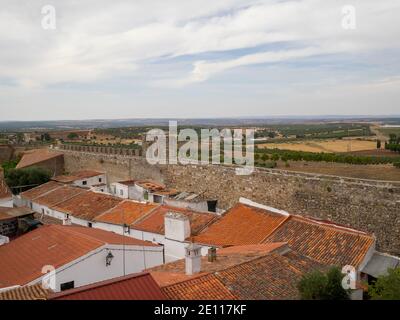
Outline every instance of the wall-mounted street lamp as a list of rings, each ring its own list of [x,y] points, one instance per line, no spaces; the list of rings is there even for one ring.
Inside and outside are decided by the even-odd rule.
[[[110,252],[112,251],[109,251],[106,257],[106,266],[110,266],[112,261],[114,257],[112,253]]]

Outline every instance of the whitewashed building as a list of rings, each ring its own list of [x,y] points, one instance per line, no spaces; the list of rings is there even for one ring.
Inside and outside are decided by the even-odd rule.
[[[40,283],[45,279],[52,289],[57,292],[121,276],[140,272],[147,268],[163,264],[163,250],[162,246],[109,232],[97,229],[74,226],[47,225],[30,232],[0,247],[0,290],[4,291],[16,287]]]

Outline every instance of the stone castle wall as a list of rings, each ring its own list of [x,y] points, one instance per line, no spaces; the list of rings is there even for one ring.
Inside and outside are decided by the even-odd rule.
[[[81,169],[93,169],[106,171],[110,182],[127,179],[153,179],[179,190],[191,191],[218,198],[220,207],[227,209],[238,201],[239,197],[245,197],[264,204],[288,211],[293,214],[307,215],[330,220],[375,234],[378,240],[377,245],[380,250],[400,255],[400,183],[357,179],[332,176],[297,173],[273,169],[256,169],[251,176],[237,176],[233,167],[223,166],[195,166],[171,165],[155,166],[149,165],[145,159],[137,156],[104,154],[83,150],[77,151],[65,150],[65,162],[66,170],[70,172]]]

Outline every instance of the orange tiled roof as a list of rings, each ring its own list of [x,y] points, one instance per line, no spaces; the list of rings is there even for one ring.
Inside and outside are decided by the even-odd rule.
[[[44,195],[48,193],[49,192],[53,191],[58,188],[62,187],[62,184],[52,181],[50,181],[46,183],[21,193],[21,197],[25,199],[32,200],[36,198]]]
[[[166,298],[157,284],[149,273],[141,273],[139,274],[133,274],[99,282],[50,295],[48,300],[165,300]]]
[[[217,254],[217,260],[213,262],[209,262],[207,257],[202,257],[201,262],[201,271],[198,275],[189,276],[185,274],[185,260],[182,259],[155,267],[151,268],[149,270],[160,286],[164,286],[210,273],[221,271],[232,266],[247,262],[275,251],[279,252],[288,250],[285,243],[271,243],[266,244],[247,246],[237,246],[224,249],[218,249]]]
[[[47,225],[34,230],[4,245],[0,246],[0,288],[18,285],[24,285],[38,278],[42,275],[41,270],[44,265],[52,265],[57,268],[82,256],[95,249],[107,244],[120,244],[146,246],[157,246],[151,243],[127,237],[123,237],[117,234],[97,229],[73,226]]]
[[[310,257],[324,264],[342,266],[347,264],[356,267],[364,260],[365,256],[376,240],[373,236],[357,230],[347,228],[333,224],[299,216],[289,216],[291,217],[266,239],[266,242],[272,242],[283,241],[288,242],[289,246],[300,253]]]
[[[57,204],[72,198],[86,191],[80,188],[68,186],[61,186],[63,187],[57,188],[39,197],[35,198],[35,203],[37,203],[41,205],[49,206],[49,207]]]
[[[166,213],[171,212],[177,212],[185,215],[189,217],[191,228],[192,235],[195,235],[208,225],[218,218],[218,216],[214,214],[201,212],[197,212],[189,209],[183,208],[179,208],[166,205],[161,205],[149,214],[142,219],[132,225],[133,228],[136,229],[159,234],[164,234],[164,217]]]
[[[77,180],[86,179],[98,176],[103,174],[105,174],[100,172],[91,170],[82,170],[69,174],[71,175],[63,175],[57,176],[52,179],[54,181],[65,183],[71,183]]]
[[[75,217],[87,220],[91,220],[103,213],[113,208],[121,202],[123,201],[116,197],[100,193],[96,193],[91,191],[87,191],[72,198],[52,207],[52,209],[66,213],[70,214]]]
[[[315,261],[298,253],[292,251],[282,255],[277,253],[272,253],[245,263],[228,268],[216,274],[216,277],[236,296],[240,299],[247,300],[291,300],[300,298],[297,286],[299,281],[304,274],[317,269],[323,269],[324,267]]]
[[[150,180],[139,180],[134,183],[148,190],[153,192],[155,191],[159,191],[165,189],[165,186],[163,185]]]
[[[46,300],[48,296],[52,291],[49,289],[44,289],[41,284],[37,284],[33,285],[20,287],[10,290],[8,290],[4,292],[0,292],[0,300]]]
[[[25,168],[51,159],[59,157],[63,157],[63,153],[55,152],[50,152],[49,150],[45,149],[37,149],[39,150],[34,150],[25,152],[22,157],[20,161],[16,167],[18,169]]]
[[[279,225],[287,219],[287,216],[283,215],[240,203],[238,203],[232,208],[218,221],[213,224],[200,234],[194,238],[195,242],[220,246],[258,244],[268,237]]]
[[[205,274],[207,268],[203,268],[203,259],[202,262],[202,273],[191,276],[184,280],[174,277],[175,274],[166,272],[167,278],[176,279],[180,279],[175,283],[165,285],[165,280],[157,274],[161,271],[152,272],[153,277],[158,281],[162,280],[164,283],[159,283],[162,287],[162,291],[171,299],[177,300],[230,299],[252,300],[273,299],[299,299],[299,295],[297,285],[302,275],[316,269],[323,269],[324,266],[315,261],[296,252],[285,250],[281,252],[273,250],[260,255],[252,255],[246,259],[238,260],[236,262],[211,271]],[[231,251],[234,252],[241,251],[245,248]],[[212,263],[217,263],[220,256],[217,254],[217,261]]]
[[[0,178],[0,199],[11,198],[12,196],[12,195],[11,191],[3,178]]]
[[[139,219],[143,217],[153,210],[159,206],[155,204],[134,202],[134,201],[127,200],[118,204],[117,206],[101,215],[96,217],[94,220],[100,222],[110,223],[115,224],[124,224],[130,225]]]
[[[169,286],[162,288],[163,293],[168,297],[173,300],[237,300],[237,297],[232,293],[229,290],[214,274],[211,274],[192,279]]]

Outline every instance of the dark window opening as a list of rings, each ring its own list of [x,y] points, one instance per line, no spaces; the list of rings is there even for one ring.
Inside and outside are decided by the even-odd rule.
[[[88,225],[89,228],[92,228],[92,223],[89,222]]]
[[[102,178],[101,178],[98,179],[100,184],[102,182]]]
[[[217,200],[210,200],[212,201],[207,201],[208,209],[209,212],[216,212],[217,208]]]
[[[73,289],[74,287],[74,281],[69,281],[71,282],[62,283],[60,286],[61,291],[70,290],[68,289]]]
[[[82,181],[82,185],[87,185],[87,181]]]

